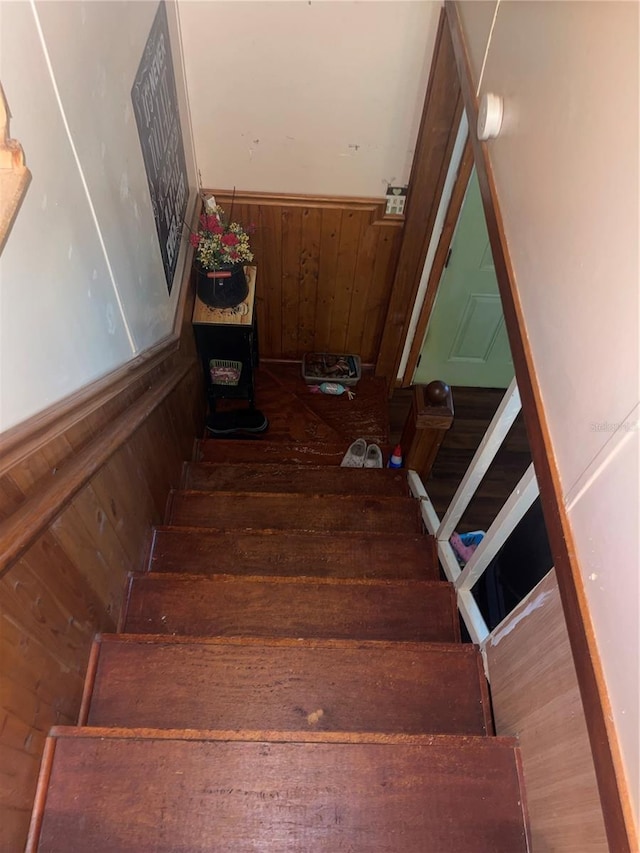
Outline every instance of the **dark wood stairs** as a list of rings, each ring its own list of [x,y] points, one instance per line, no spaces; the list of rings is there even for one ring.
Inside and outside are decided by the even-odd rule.
[[[517,743],[494,736],[487,686],[478,649],[461,641],[453,587],[440,580],[433,540],[422,530],[418,502],[409,497],[403,472],[340,469],[329,446],[303,452],[280,441],[276,453],[267,441],[204,441],[197,446],[193,463],[185,464],[181,489],[170,496],[165,525],[155,530],[147,572],[133,576],[119,634],[97,636],[91,655],[78,727],[55,727],[47,741],[27,852],[158,853],[221,851],[407,853],[522,853],[529,850]]]

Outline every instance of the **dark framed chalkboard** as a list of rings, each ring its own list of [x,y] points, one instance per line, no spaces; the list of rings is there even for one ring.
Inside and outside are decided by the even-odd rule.
[[[174,75],[165,2],[161,0],[143,54],[132,89],[131,95],[147,177],[168,290],[171,292],[181,241],[182,229],[188,201],[188,180]]]

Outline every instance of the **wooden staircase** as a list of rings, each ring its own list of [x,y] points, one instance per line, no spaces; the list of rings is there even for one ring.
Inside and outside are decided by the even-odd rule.
[[[403,472],[343,469],[335,465],[344,451],[326,444],[300,446],[264,441],[201,441],[194,462],[184,465],[183,488],[170,496],[165,526],[155,530],[148,572],[132,577],[121,633],[95,638],[78,727],[55,727],[48,738],[27,850],[60,853],[295,851],[388,851],[392,853],[522,853],[528,849],[518,751],[514,740],[494,737],[487,687],[478,650],[461,642],[453,589],[440,579],[432,540],[422,532],[418,503],[409,496]]]

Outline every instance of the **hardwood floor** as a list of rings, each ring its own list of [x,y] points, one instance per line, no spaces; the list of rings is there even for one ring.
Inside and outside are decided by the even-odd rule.
[[[320,445],[326,450],[327,461],[338,464],[350,442],[361,436],[369,442],[376,442],[383,448],[385,463],[390,449],[399,441],[410,406],[410,389],[398,389],[388,401],[384,383],[365,372],[355,389],[355,398],[349,401],[346,394],[334,396],[312,393],[302,380],[300,364],[296,362],[263,362],[256,372],[256,404],[269,419],[270,425],[265,435],[265,452],[274,450],[274,443],[296,443],[298,453],[304,455],[306,446],[317,454]],[[453,391],[455,411],[454,423],[444,439],[430,477],[426,485],[437,512],[442,517],[462,478],[504,394],[501,389],[455,387]],[[520,414],[458,527],[460,532],[482,529],[486,530],[530,463],[531,457],[523,421]],[[238,401],[220,401],[220,408],[238,406]]]
[[[297,442],[302,454],[307,443],[317,448],[317,442],[322,442],[328,454],[338,464],[349,444],[359,436],[382,446],[386,463],[391,448],[399,442],[411,401],[411,390],[404,388],[396,389],[391,400],[387,400],[384,383],[365,371],[355,390],[354,400],[349,400],[346,394],[335,396],[312,393],[302,380],[300,363],[296,362],[262,362],[256,373],[256,404],[269,419],[269,429],[263,436],[270,442]],[[429,495],[440,517],[444,514],[504,394],[501,389],[455,387],[453,391],[455,414],[453,425],[445,437],[427,484]],[[459,532],[487,529],[531,462],[531,456],[523,421],[520,414],[458,526]],[[218,408],[231,408],[240,405],[237,401],[221,401]]]
[[[287,442],[336,444],[345,449],[355,438],[362,437],[385,448],[389,446],[389,426],[385,382],[365,372],[354,390],[354,398],[350,400],[346,394],[335,396],[313,393],[303,381],[300,362],[262,362],[256,372],[256,405],[269,419],[269,428],[264,437],[270,442]],[[219,401],[218,409],[238,407],[238,401]]]

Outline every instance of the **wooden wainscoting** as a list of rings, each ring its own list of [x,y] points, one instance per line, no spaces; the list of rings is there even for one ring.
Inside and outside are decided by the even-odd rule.
[[[307,351],[351,352],[359,354],[365,363],[376,364],[394,276],[403,226],[403,216],[384,217],[385,200],[295,196],[235,192],[232,220],[257,227],[251,243],[258,269],[257,302],[261,357],[299,359]],[[213,193],[227,215],[231,214],[231,192],[219,190],[207,191]]]
[[[54,724],[76,724],[91,642],[95,632],[115,630],[128,571],[143,569],[151,526],[162,519],[169,489],[178,483],[182,461],[190,456],[195,432],[203,420],[201,373],[194,346],[188,305],[173,335],[152,357],[118,371],[110,383],[101,382],[55,408],[54,417],[46,413],[2,436],[4,454],[0,460],[0,537],[2,557],[0,579],[0,850],[24,850],[41,756],[47,732]],[[57,485],[64,482],[76,486],[71,492]],[[86,464],[91,476],[83,479],[81,468]],[[36,526],[39,513],[46,526]],[[57,500],[52,512],[46,503]],[[23,522],[32,530],[26,536]]]
[[[521,749],[533,853],[605,853],[609,850],[583,708],[555,571],[552,570],[491,635],[486,647],[491,683],[492,701],[497,734],[518,736]]]

